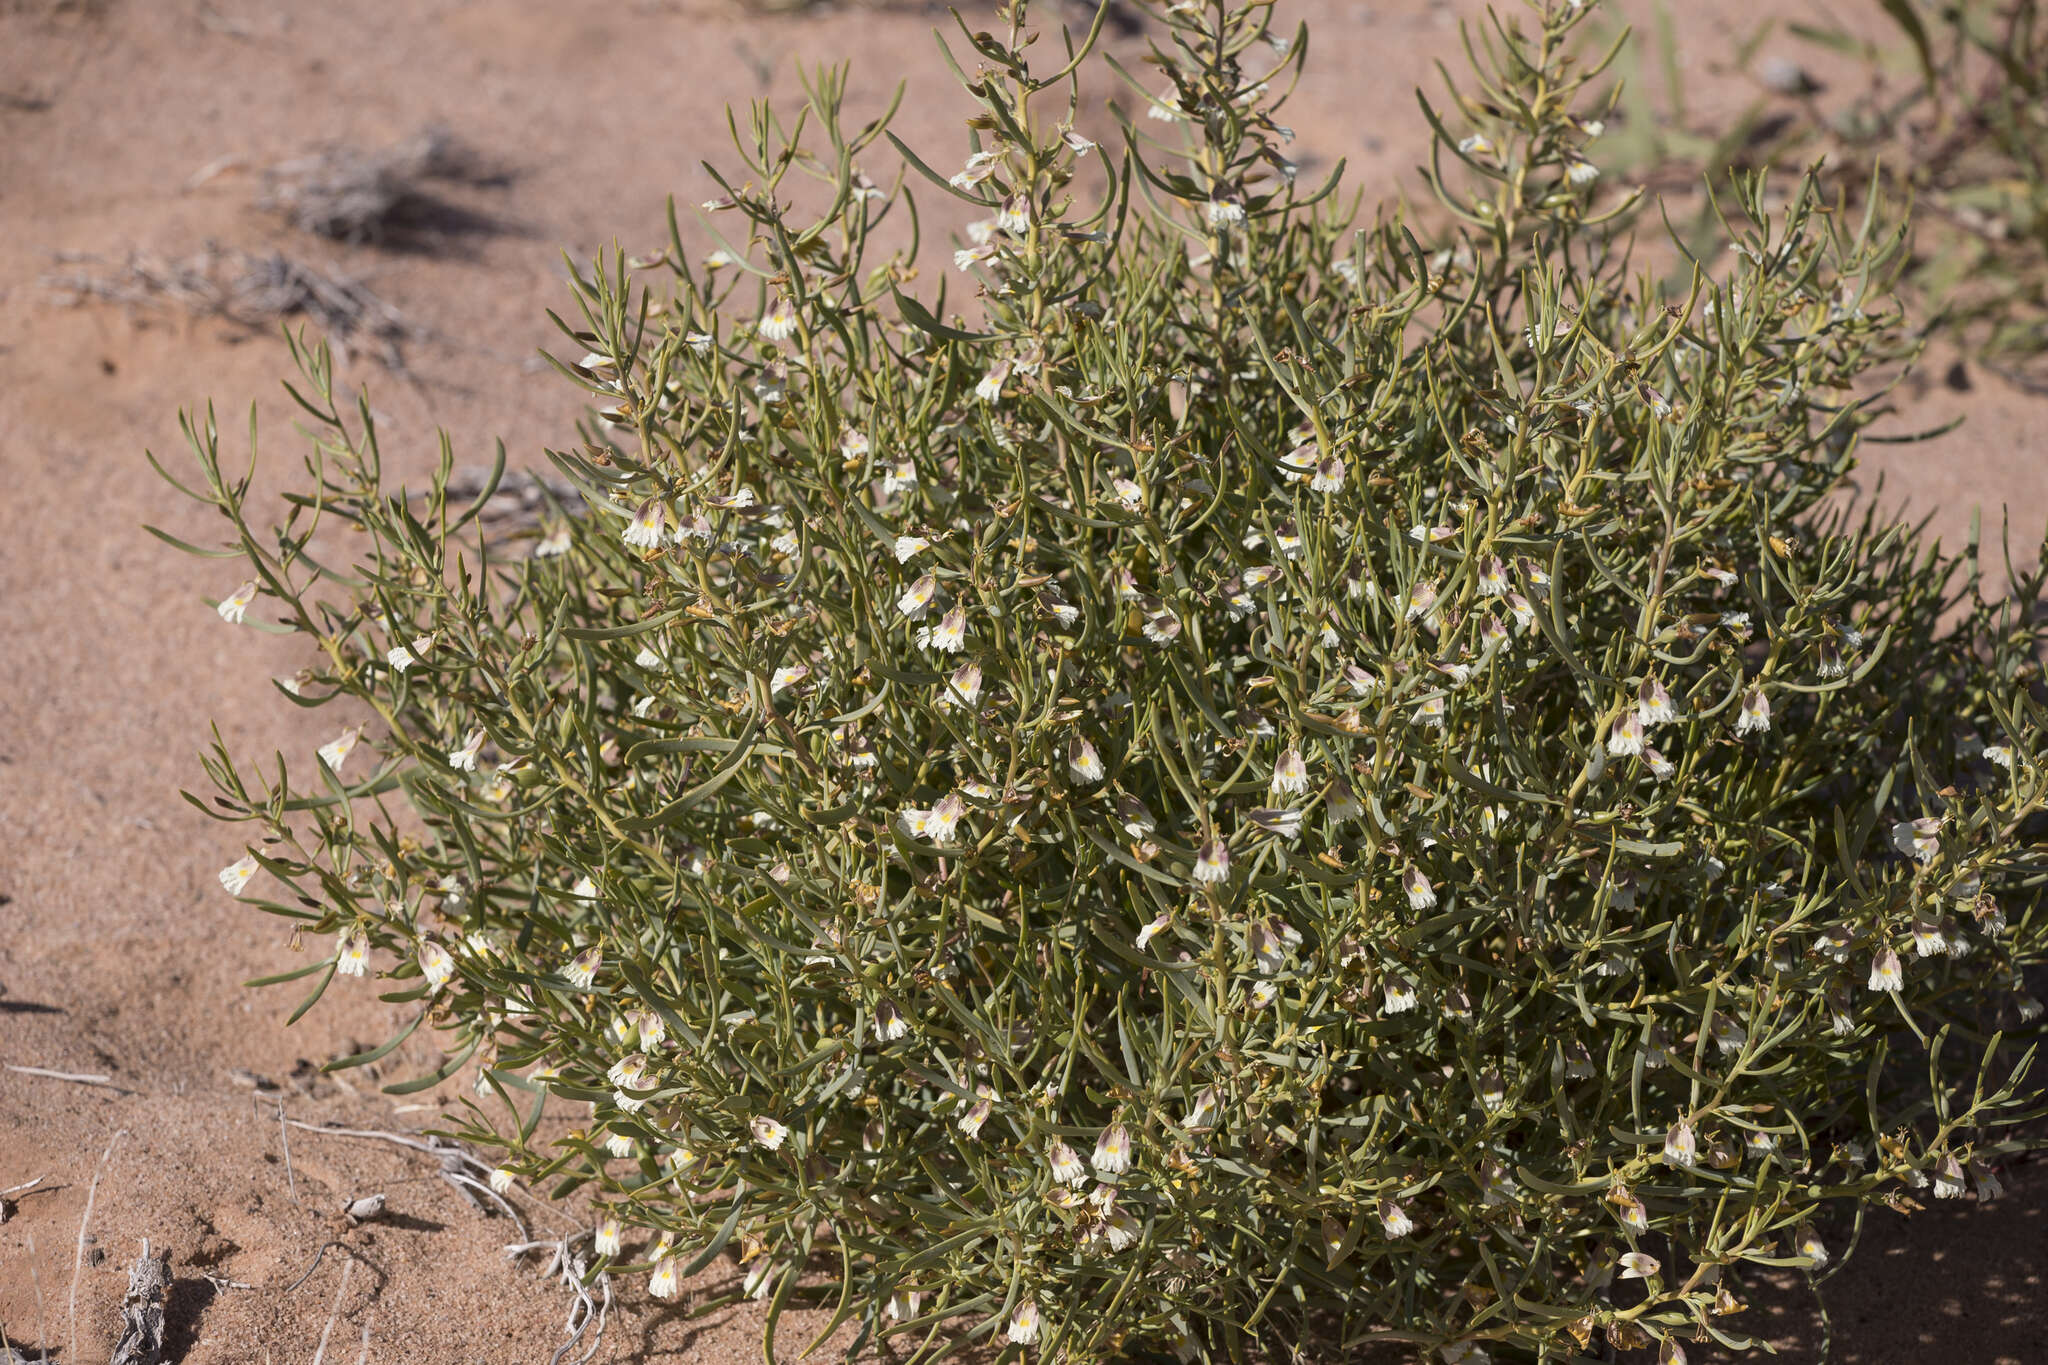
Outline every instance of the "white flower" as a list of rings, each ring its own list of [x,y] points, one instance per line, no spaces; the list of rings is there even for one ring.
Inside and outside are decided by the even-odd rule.
[[[1303,758],[1298,749],[1290,747],[1280,757],[1274,768],[1269,785],[1269,791],[1274,794],[1300,794],[1306,791],[1308,780],[1308,772]]]
[[[1648,1230],[1648,1218],[1646,1206],[1624,1186],[1618,1186],[1606,1197],[1616,1206],[1620,1219],[1625,1226],[1639,1234]]]
[[[975,390],[976,397],[985,402],[993,403],[1000,400],[1003,387],[1008,378],[1012,368],[1012,362],[1006,359],[998,361],[987,370],[984,375],[977,383]]]
[[[1661,1270],[1661,1261],[1643,1252],[1629,1252],[1622,1255],[1619,1260],[1622,1272],[1620,1278],[1625,1279],[1647,1279],[1659,1274]]]
[[[571,546],[571,538],[569,528],[565,525],[558,527],[533,545],[531,555],[535,558],[559,557],[567,554]]]
[[[1209,227],[1218,229],[1236,227],[1243,224],[1246,216],[1243,205],[1232,196],[1211,197],[1206,206],[1206,217]]]
[[[1610,731],[1606,747],[1609,755],[1615,757],[1628,757],[1640,755],[1644,749],[1644,733],[1643,722],[1637,713],[1629,712]]]
[[[987,150],[973,152],[967,159],[962,170],[949,178],[949,183],[959,189],[967,189],[989,178],[1000,165],[1001,159],[999,152]]]
[[[1639,687],[1636,713],[1641,725],[1645,729],[1675,721],[1676,715],[1669,694],[1659,680],[1651,678],[1645,680]]]
[[[1484,134],[1475,133],[1462,138],[1457,145],[1460,152],[1472,156],[1484,156],[1492,153],[1495,147]]]
[[[1162,912],[1139,930],[1134,940],[1135,947],[1140,951],[1144,951],[1152,939],[1172,925],[1172,917],[1170,913]]]
[[[937,592],[937,580],[934,573],[927,572],[912,584],[899,599],[897,603],[899,611],[904,617],[914,620],[922,618]]]
[[[892,1294],[884,1310],[886,1315],[894,1320],[905,1321],[913,1319],[920,1310],[923,1295],[921,1291],[899,1291]]]
[[[920,484],[915,463],[906,459],[894,463],[883,475],[881,488],[884,496],[892,496],[915,488]]]
[[[1642,755],[1653,776],[1660,781],[1668,780],[1675,775],[1676,767],[1655,748],[1646,747]]]
[[[360,977],[365,975],[370,944],[360,928],[350,931],[342,936],[337,952],[335,969],[338,975]]]
[[[1158,611],[1148,614],[1142,625],[1142,632],[1147,639],[1157,645],[1168,645],[1180,635],[1182,627],[1179,618],[1169,609],[1162,607]]]
[[[1916,918],[1912,931],[1916,956],[1923,958],[1944,954],[1950,950],[1950,945],[1940,925],[1934,921]]]
[[[655,550],[661,543],[667,526],[669,514],[666,505],[657,497],[644,501],[630,520],[622,536],[625,543],[636,548]]]
[[[896,538],[894,545],[894,553],[898,563],[904,563],[917,554],[928,548],[931,542],[927,537],[912,535],[901,535]]]
[[[1826,1265],[1830,1258],[1830,1254],[1811,1226],[1802,1224],[1796,1230],[1794,1236],[1794,1246],[1799,1255],[1809,1258],[1816,1268]]]
[[[749,1120],[749,1128],[755,1143],[770,1151],[778,1150],[783,1144],[789,1132],[787,1126],[772,1118],[764,1116],[755,1116]]]
[[[1434,908],[1438,902],[1436,893],[1431,883],[1418,867],[1411,865],[1404,872],[1403,887],[1411,909],[1420,910]]]
[[[486,737],[485,731],[480,728],[471,730],[461,746],[448,752],[447,759],[450,765],[459,771],[474,771],[478,755]]]
[[[594,1237],[594,1248],[599,1256],[617,1256],[622,1248],[622,1228],[617,1218],[607,1215],[597,1226]]]
[[[1525,598],[1520,593],[1510,592],[1506,598],[1506,604],[1519,629],[1525,632],[1535,625],[1535,615],[1533,609]]]
[[[648,1291],[653,1297],[667,1299],[675,1297],[679,1291],[678,1268],[674,1257],[662,1257],[649,1278]]]
[[[514,1174],[507,1168],[500,1166],[491,1170],[488,1176],[489,1187],[495,1192],[502,1195],[508,1192],[513,1188],[515,1180]]]
[[[899,1040],[909,1033],[908,1022],[898,1007],[892,1002],[884,1000],[877,1007],[873,1028],[877,1043],[886,1043]]]
[[[782,692],[807,677],[811,671],[807,665],[796,664],[778,668],[771,677],[771,695]]]
[[[1067,750],[1067,763],[1071,779],[1079,784],[1090,785],[1101,782],[1106,774],[1103,763],[1093,745],[1084,738],[1076,736],[1069,739]]]
[[[393,645],[387,653],[387,663],[394,671],[405,672],[416,660],[411,651],[404,645]]]
[[[1753,689],[1744,697],[1735,726],[1735,734],[1739,736],[1768,731],[1771,726],[1771,708],[1767,697],[1761,689]]]
[[[1096,148],[1097,144],[1070,127],[1061,129],[1062,140],[1078,159],[1086,156]]]
[[[924,834],[934,842],[943,844],[952,842],[959,822],[966,814],[968,809],[963,799],[956,794],[948,794],[925,814]]]
[[[253,579],[244,582],[232,593],[218,602],[216,610],[221,619],[232,624],[240,624],[244,619],[246,612],[258,594],[258,583]]]
[[[1080,1154],[1063,1142],[1056,1141],[1044,1151],[1046,1164],[1052,1167],[1052,1178],[1063,1185],[1080,1185],[1088,1179],[1088,1168],[1082,1165]]]
[[[1599,176],[1599,169],[1591,162],[1581,157],[1574,156],[1567,164],[1566,177],[1570,184],[1576,187],[1584,187],[1594,182]]]
[[[2012,769],[2014,760],[2012,750],[2008,747],[2000,745],[1990,745],[1982,749],[1982,756],[1988,761],[2009,771]]]
[[[1419,582],[1411,587],[1408,597],[1405,614],[1407,620],[1414,621],[1426,616],[1434,609],[1437,600],[1438,590],[1435,582]]]
[[[589,989],[603,963],[603,953],[601,947],[594,946],[575,955],[561,973],[576,989]]]
[[[1412,981],[1396,976],[1389,976],[1384,983],[1384,994],[1383,1013],[1390,1015],[1404,1013],[1414,1008],[1417,1003],[1416,987]]]
[[[258,862],[253,854],[245,854],[242,858],[220,870],[218,877],[220,884],[231,896],[240,896],[259,868]]]
[[[1302,812],[1296,809],[1272,808],[1257,808],[1249,813],[1250,821],[1260,828],[1290,840],[1299,837],[1303,822]]]
[[[1200,847],[1193,871],[1194,880],[1203,883],[1219,883],[1228,879],[1230,859],[1228,849],[1221,840],[1212,840]]]
[[[613,1158],[623,1159],[631,1157],[636,1149],[636,1144],[632,1136],[615,1132],[608,1135],[606,1139],[606,1149]]]
[[[969,662],[960,666],[949,679],[945,694],[940,700],[941,707],[949,707],[956,704],[971,708],[978,703],[982,684],[982,672],[978,664]]]
[[[956,1121],[957,1128],[967,1138],[976,1139],[992,1112],[993,1093],[988,1086],[977,1086],[977,1099]]]
[[[1896,992],[1902,990],[1903,980],[1901,963],[1895,951],[1887,947],[1877,952],[1873,958],[1867,985],[1869,990],[1883,992]]]
[[[422,940],[416,957],[431,990],[437,991],[446,985],[455,973],[456,965],[452,956],[437,943],[431,940]]]
[[[1039,1308],[1034,1301],[1027,1299],[1017,1305],[1012,1314],[1007,1329],[1008,1340],[1014,1344],[1031,1345],[1038,1340],[1041,1323]]]
[[[359,739],[361,727],[354,727],[344,731],[333,740],[319,748],[318,757],[327,767],[338,775]]]
[[[1326,800],[1326,808],[1331,820],[1341,824],[1357,820],[1364,815],[1364,809],[1349,783],[1341,778],[1331,784]]]
[[[1413,717],[1413,724],[1425,727],[1442,727],[1447,704],[1442,693],[1426,697],[1419,705]]]
[[[1403,1206],[1390,1199],[1381,1199],[1378,1203],[1378,1213],[1385,1234],[1390,1240],[1408,1237],[1415,1229],[1415,1224]]]
[[[1922,817],[1918,819],[1896,823],[1892,832],[1893,842],[1900,852],[1924,862],[1931,862],[1940,850],[1939,833],[1942,822],[1939,817]]]
[[[1120,1252],[1135,1244],[1140,1234],[1139,1226],[1132,1216],[1121,1210],[1112,1210],[1104,1218],[1100,1226],[1102,1235],[1107,1242],[1112,1253]]]
[[[1668,1130],[1663,1150],[1663,1158],[1667,1164],[1683,1168],[1691,1168],[1696,1164],[1698,1155],[1697,1139],[1693,1128],[1689,1122],[1681,1120]]]
[[[650,1009],[642,1009],[631,1012],[628,1017],[633,1030],[643,1048],[659,1048],[667,1037],[667,1024],[660,1014]]]
[[[1510,590],[1506,567],[1499,556],[1488,558],[1479,573],[1477,586],[1480,594],[1486,597],[1499,597],[1504,595]]]
[[[998,230],[1021,236],[1029,231],[1031,223],[1031,208],[1029,199],[1024,194],[1008,196],[1002,203],[994,217]]]
[[[1125,1125],[1116,1122],[1100,1134],[1090,1162],[1097,1171],[1107,1175],[1116,1175],[1128,1170],[1132,1161],[1132,1141]]]
[[[957,603],[943,615],[937,626],[919,632],[919,646],[946,653],[960,653],[964,644],[966,621],[964,607]]]
[[[622,1089],[637,1089],[646,1088],[647,1074],[647,1060],[643,1053],[635,1052],[619,1059],[608,1070],[607,1079],[614,1087]]]

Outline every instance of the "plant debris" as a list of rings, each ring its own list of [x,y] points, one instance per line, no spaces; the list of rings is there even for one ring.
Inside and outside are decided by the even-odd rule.
[[[357,345],[367,349],[392,371],[405,370],[401,344],[426,334],[357,277],[275,252],[252,254],[209,243],[199,253],[175,259],[136,249],[119,262],[87,254],[61,253],[58,260],[74,269],[44,274],[40,282],[72,304],[98,299],[132,308],[175,306],[199,317],[218,317],[245,328],[262,331],[287,318],[304,318],[326,333],[346,362]]]
[[[170,1279],[167,1254],[154,1254],[146,1238],[141,1253],[129,1272],[129,1284],[123,1303],[124,1327],[110,1358],[109,1365],[157,1365],[162,1359],[164,1340],[164,1302]]]
[[[399,244],[415,233],[489,230],[493,225],[489,219],[451,203],[432,191],[434,185],[502,186],[509,178],[505,172],[487,165],[476,152],[440,126],[429,126],[410,138],[375,151],[334,143],[265,170],[257,207],[280,214],[301,230],[348,243]]]

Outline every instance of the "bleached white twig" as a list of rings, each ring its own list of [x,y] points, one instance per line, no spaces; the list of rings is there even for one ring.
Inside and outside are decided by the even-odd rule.
[[[26,1238],[31,1276],[37,1307],[37,1326],[40,1355],[44,1365],[48,1364],[49,1339],[34,1238],[32,1233],[27,1233]]]
[[[320,1365],[324,1358],[333,1326],[338,1317],[354,1266],[356,1260],[351,1256],[344,1264],[344,1269],[332,1309],[321,1334],[312,1365]]]
[[[78,1232],[74,1264],[74,1271],[69,1294],[67,1359],[76,1359],[76,1297],[84,1262],[86,1241],[98,1185],[115,1144],[126,1134],[126,1129],[119,1129],[112,1135],[101,1157],[89,1187],[88,1196],[82,1213]]]
[[[110,1076],[103,1074],[69,1073],[46,1068],[13,1064],[4,1064],[6,1070],[20,1074],[81,1084],[110,1088],[125,1094],[132,1094],[136,1092],[115,1083]]]
[[[590,1360],[600,1345],[612,1302],[609,1274],[600,1272],[593,1283],[602,1295],[601,1302],[583,1281],[589,1269],[588,1262],[574,1253],[573,1244],[592,1235],[588,1229],[582,1229],[555,1241],[525,1241],[507,1245],[503,1250],[514,1259],[527,1253],[544,1250],[551,1252],[551,1258],[542,1271],[543,1277],[558,1278],[574,1297],[563,1329],[567,1339],[551,1356],[549,1365],[559,1365],[564,1356],[577,1346],[595,1321],[595,1332],[577,1365]]]
[[[284,1163],[287,1174],[289,1194],[295,1204],[299,1202],[296,1194],[295,1179],[291,1158],[285,1109],[281,1101],[278,1106],[278,1114],[280,1125],[280,1132]]]

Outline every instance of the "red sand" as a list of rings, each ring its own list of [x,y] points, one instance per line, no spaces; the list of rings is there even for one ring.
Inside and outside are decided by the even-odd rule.
[[[519,464],[570,438],[580,396],[529,359],[556,338],[542,310],[567,303],[559,252],[658,245],[664,196],[711,193],[696,160],[721,155],[725,102],[792,91],[798,62],[851,59],[858,113],[874,108],[899,75],[917,81],[897,130],[941,164],[957,155],[965,106],[925,54],[942,12],[900,6],[769,17],[695,0],[570,7],[543,0],[363,0],[343,6],[232,0],[0,0],[0,691],[0,1062],[108,1075],[119,1090],[0,1071],[0,1188],[43,1176],[0,1231],[0,1325],[14,1342],[86,1362],[110,1350],[126,1268],[145,1237],[176,1255],[171,1359],[192,1362],[290,1361],[329,1360],[536,1361],[555,1346],[568,1299],[500,1254],[510,1226],[478,1217],[411,1152],[293,1130],[287,1175],[277,1114],[379,1128],[427,1127],[436,1109],[290,1077],[390,1030],[394,1016],[363,983],[344,982],[299,1026],[282,1029],[294,997],[237,984],[293,962],[288,932],[225,897],[214,873],[238,853],[234,830],[204,820],[175,794],[205,781],[194,756],[212,719],[238,754],[308,753],[334,726],[280,706],[266,680],[297,667],[296,646],[219,623],[200,599],[229,590],[240,573],[173,554],[138,530],[146,520],[193,539],[215,531],[148,471],[141,450],[181,459],[175,410],[216,400],[233,451],[254,400],[272,468],[295,457],[279,341],[176,315],[61,307],[36,282],[56,251],[190,253],[207,240],[339,263],[437,335],[409,348],[411,383],[359,361],[343,378],[370,386],[392,464],[414,476],[432,461],[437,425],[473,460],[502,434]],[[1936,1208],[1913,1222],[1873,1212],[1863,1260],[1832,1286],[1839,1362],[2048,1360],[2041,1299],[2041,1181],[2022,1173],[2001,1205]],[[510,188],[461,194],[512,230],[406,254],[312,243],[252,210],[250,175],[232,169],[187,193],[187,178],[223,156],[265,166],[328,138],[379,146],[436,119],[516,173]],[[1405,184],[1422,138],[1411,90],[1433,56],[1455,60],[1457,7],[1311,0],[1291,7],[1316,27],[1311,73],[1292,112],[1308,173],[1348,156],[1351,182],[1376,194]],[[1935,445],[1879,451],[1894,492],[1959,529],[1971,501],[2011,502],[2023,527],[2048,514],[2048,408],[1981,376],[1967,395],[1936,386],[1915,398],[1902,424],[1922,427],[1967,410],[1970,426]],[[599,1360],[757,1359],[761,1317],[740,1309],[694,1324],[629,1287]],[[1682,14],[1684,52],[1718,52],[1726,36],[1783,7],[1745,0]],[[392,1216],[350,1232],[332,1217],[344,1196],[386,1191]],[[1816,1333],[1797,1303],[1769,1325],[1795,1360],[1813,1360]],[[1728,108],[1747,94],[1706,70],[1695,73]],[[297,1290],[284,1292],[329,1238],[342,1243]],[[274,1078],[283,1090],[257,1095],[236,1071]],[[71,1307],[81,1214],[93,1210]],[[792,1322],[777,1352],[791,1356],[809,1336]]]

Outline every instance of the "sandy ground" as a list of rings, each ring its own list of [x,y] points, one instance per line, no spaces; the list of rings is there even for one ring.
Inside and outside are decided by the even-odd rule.
[[[175,795],[204,781],[194,756],[212,719],[238,754],[302,753],[327,736],[278,703],[265,680],[298,667],[292,645],[223,627],[203,605],[240,575],[168,552],[139,531],[145,521],[193,538],[212,529],[150,474],[141,451],[179,457],[176,410],[216,400],[233,450],[253,401],[273,464],[295,457],[278,340],[172,314],[62,305],[38,282],[58,251],[190,253],[210,240],[242,250],[284,249],[360,275],[433,336],[408,347],[405,380],[359,359],[344,378],[369,385],[391,463],[416,475],[433,460],[438,426],[473,460],[501,435],[519,464],[570,438],[579,396],[530,359],[554,338],[543,309],[566,303],[560,252],[659,245],[664,196],[710,193],[697,158],[719,154],[725,102],[791,91],[799,62],[852,60],[856,114],[876,109],[895,78],[916,82],[897,129],[939,165],[958,158],[964,102],[924,56],[942,12],[904,5],[769,16],[692,0],[565,6],[549,0],[361,0],[345,5],[232,0],[0,0],[0,1063],[108,1076],[101,1087],[0,1070],[0,1189],[41,1176],[0,1229],[0,1326],[11,1341],[80,1362],[107,1356],[126,1268],[145,1239],[173,1251],[172,1361],[544,1361],[557,1342],[568,1299],[499,1252],[512,1227],[477,1215],[416,1152],[280,1126],[280,1117],[385,1130],[428,1127],[446,1098],[402,1101],[314,1076],[317,1063],[383,1037],[394,1021],[369,988],[341,991],[287,1032],[292,996],[238,985],[294,961],[287,932],[225,898],[214,878],[237,844]],[[2000,1205],[1937,1208],[1913,1223],[1873,1213],[1862,1260],[1830,1287],[1838,1360],[1864,1365],[1928,1358],[2016,1365],[2048,1359],[2042,1292],[2048,1182],[2022,1171]],[[1348,157],[1353,185],[1410,189],[1420,127],[1411,92],[1428,58],[1454,56],[1459,5],[1292,3],[1316,28],[1311,74],[1292,113],[1308,172]],[[397,249],[341,248],[300,237],[253,209],[250,172],[329,138],[380,145],[439,120],[510,173],[506,185],[454,191],[460,215]],[[2048,410],[1979,375],[1970,391],[1925,385],[1900,425],[1925,427],[1966,411],[1970,425],[1936,444],[1879,451],[1890,495],[1959,529],[1973,503],[2011,504],[2022,527],[2048,515]],[[628,1288],[597,1358],[638,1361],[758,1359],[760,1315],[734,1309],[694,1323]],[[1707,114],[1750,98],[1708,69],[1727,34],[1807,0],[1687,8],[1679,29]],[[1768,1324],[1794,1360],[1813,1360],[1818,1336],[1808,1309],[1790,1300]],[[389,1195],[391,1217],[351,1231],[333,1218],[340,1201],[373,1190]],[[809,1340],[800,1322],[784,1329],[782,1357]],[[187,180],[226,157],[237,163],[189,190]],[[429,1062],[422,1044],[391,1068]]]

